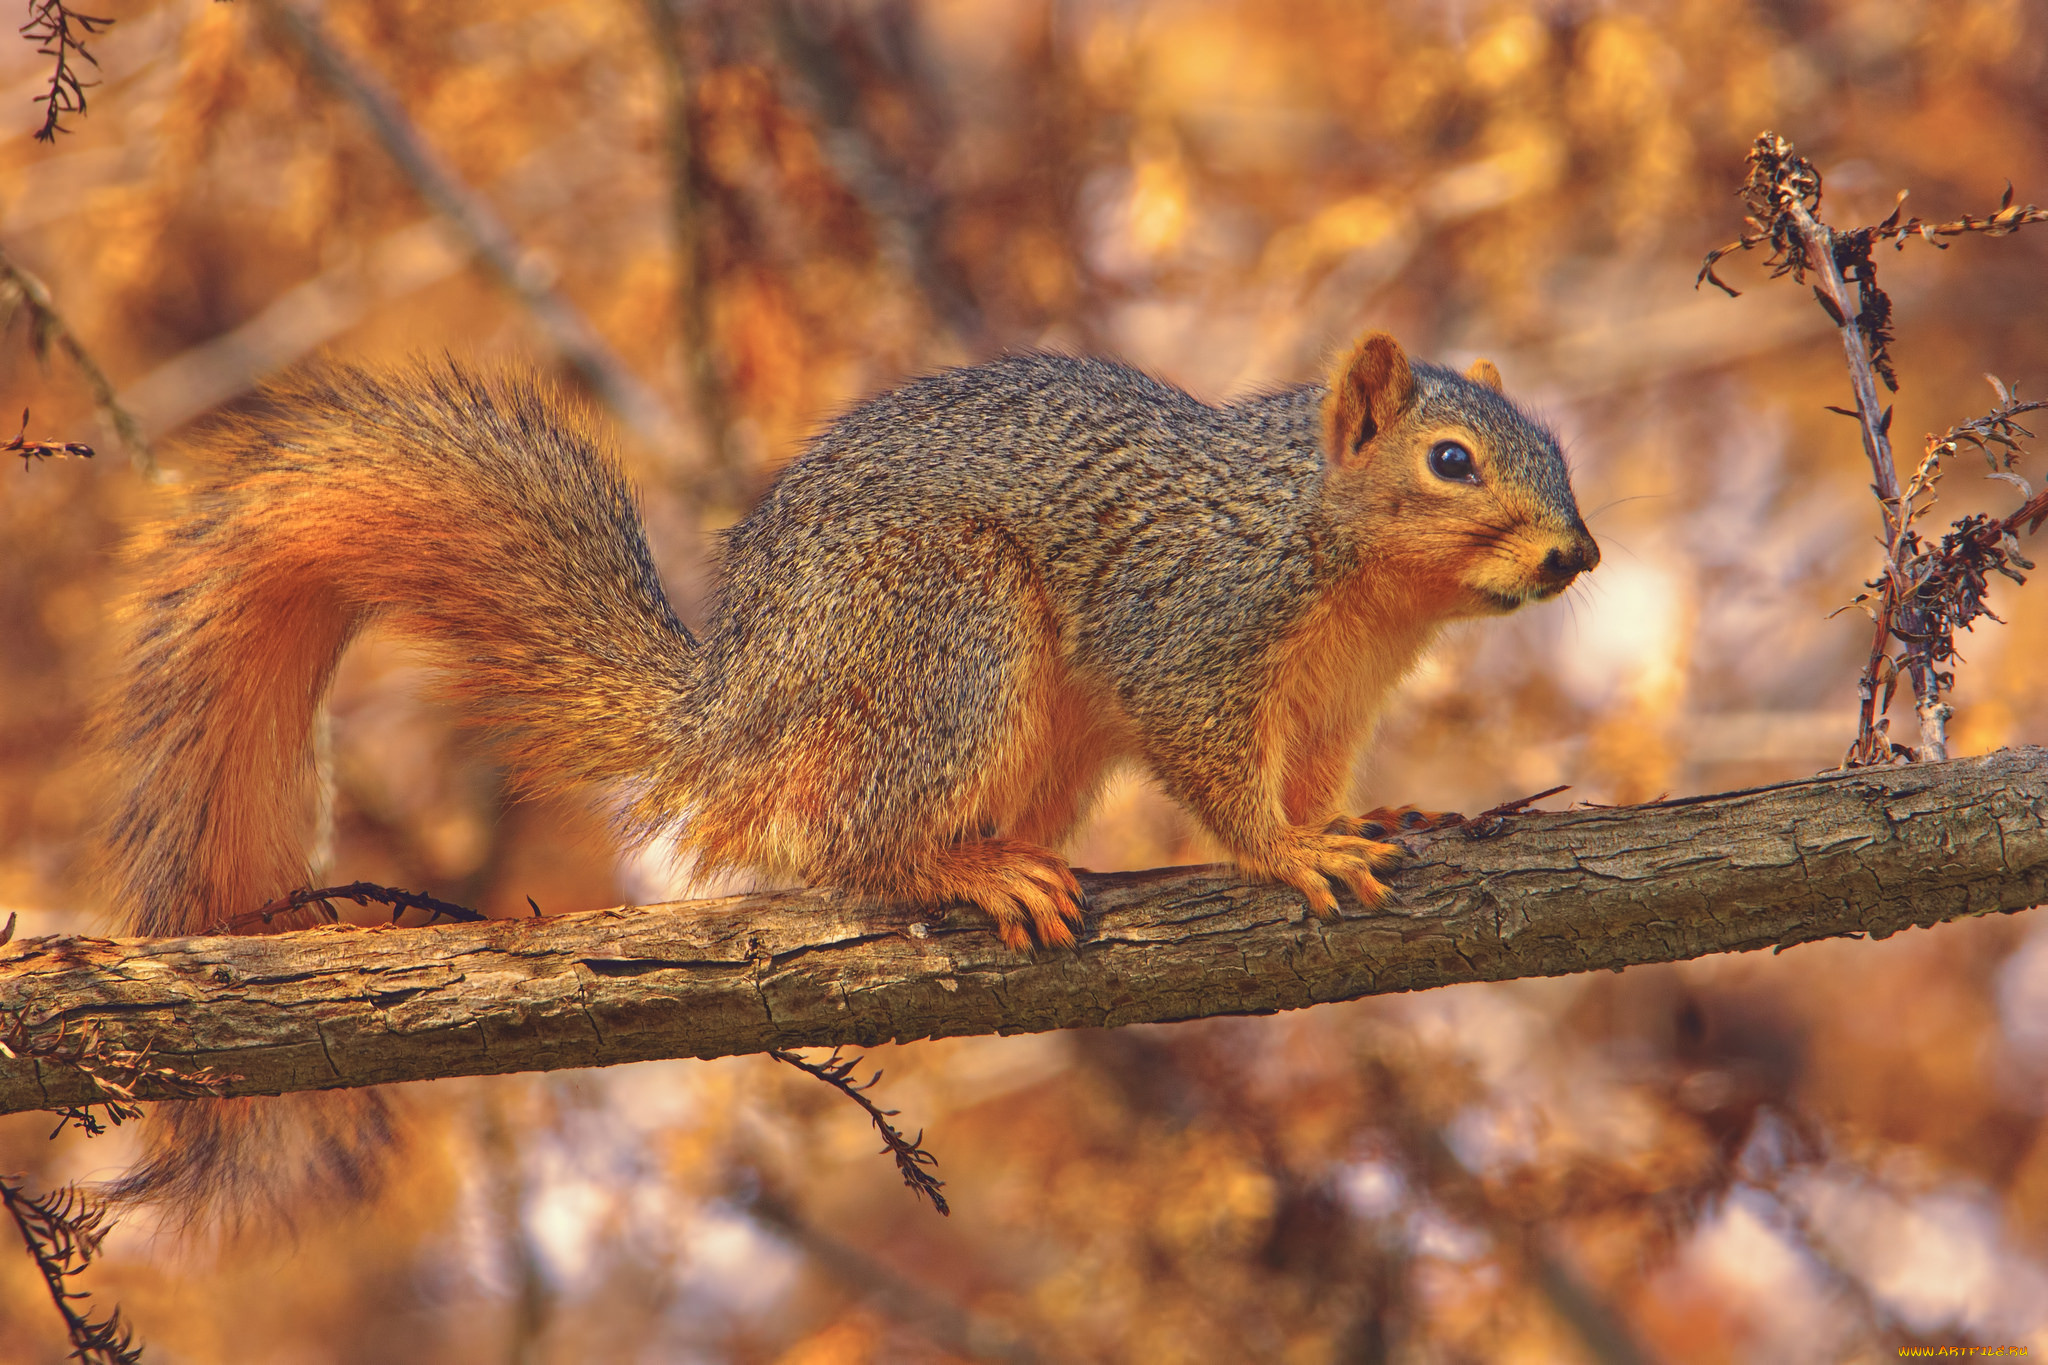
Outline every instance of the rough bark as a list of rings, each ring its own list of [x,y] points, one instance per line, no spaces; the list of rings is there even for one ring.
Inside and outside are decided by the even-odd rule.
[[[234,1074],[224,1093],[253,1094],[800,1047],[1254,1014],[1446,984],[1621,967],[1918,926],[2048,902],[2048,750],[2026,749],[1945,764],[1856,770],[1796,783],[1643,806],[1515,817],[1484,838],[1459,829],[1413,839],[1417,857],[1390,879],[1399,903],[1369,914],[1350,902],[1336,923],[1307,918],[1298,894],[1203,867],[1084,877],[1091,905],[1077,950],[1012,955],[970,914],[890,911],[815,892],[759,894],[708,902],[424,928],[321,928],[263,936],[136,940],[47,937],[0,948],[0,1010],[21,1011],[38,1035],[95,1027],[111,1047],[150,1048],[157,1060]],[[90,1081],[64,1064],[0,1057],[0,1113],[94,1100]]]

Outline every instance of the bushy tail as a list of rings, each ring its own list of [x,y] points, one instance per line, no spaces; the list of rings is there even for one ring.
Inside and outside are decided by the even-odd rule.
[[[312,788],[311,721],[346,643],[373,619],[421,642],[450,666],[449,687],[469,716],[493,728],[522,784],[543,789],[596,781],[627,784],[649,826],[666,814],[686,747],[694,643],[668,606],[649,556],[635,502],[618,469],[561,404],[529,381],[481,377],[440,365],[395,373],[319,370],[268,388],[254,406],[208,433],[208,459],[180,495],[181,508],[137,539],[128,672],[100,727],[108,759],[125,790],[108,831],[109,890],[129,932],[167,936],[215,929],[306,883]],[[364,1094],[160,1105],[148,1157],[121,1192],[232,1213],[296,1199],[299,1185],[356,1194],[368,1183],[389,1129],[379,1096]]]

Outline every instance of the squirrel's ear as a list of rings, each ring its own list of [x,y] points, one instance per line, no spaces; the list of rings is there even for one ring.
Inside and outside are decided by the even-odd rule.
[[[1407,357],[1397,341],[1387,333],[1373,332],[1361,338],[1332,375],[1324,411],[1327,454],[1338,465],[1357,464],[1366,445],[1407,411],[1415,397],[1413,376]]]
[[[1479,358],[1467,369],[1466,378],[1497,391],[1503,390],[1503,381],[1500,371],[1494,363],[1484,358]]]

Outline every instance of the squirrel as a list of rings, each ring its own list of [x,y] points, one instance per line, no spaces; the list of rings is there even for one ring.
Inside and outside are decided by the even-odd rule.
[[[1556,436],[1506,398],[1490,361],[1462,373],[1409,359],[1393,337],[1375,331],[1351,345],[1326,379],[1217,407],[1116,362],[1027,353],[917,379],[833,420],[724,537],[717,607],[699,637],[665,599],[630,488],[589,423],[538,383],[441,364],[387,372],[335,366],[284,379],[213,427],[181,507],[139,538],[130,659],[101,733],[133,781],[112,816],[107,856],[128,930],[148,936],[213,930],[305,883],[313,717],[345,646],[372,620],[420,642],[451,667],[447,686],[468,717],[489,728],[527,791],[602,784],[616,790],[629,837],[675,831],[701,870],[747,869],[899,903],[978,906],[1010,949],[1073,944],[1084,898],[1059,848],[1119,763],[1142,764],[1248,874],[1296,887],[1317,916],[1337,914],[1333,880],[1373,907],[1400,848],[1376,839],[1402,811],[1349,816],[1338,805],[1383,700],[1445,624],[1556,596],[1601,557],[1578,511]],[[287,1155],[276,1099],[179,1103],[121,1193],[172,1199],[241,1198],[238,1172],[354,1189],[367,1183],[387,1127],[379,1098],[292,1096],[319,1113],[313,1146]]]

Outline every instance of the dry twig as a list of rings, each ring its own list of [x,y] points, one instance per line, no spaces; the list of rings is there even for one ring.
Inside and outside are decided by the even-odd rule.
[[[60,1019],[55,1029],[29,1023],[25,1009],[0,1009],[0,1057],[56,1065],[83,1074],[89,1081],[95,1098],[51,1110],[61,1116],[51,1138],[74,1123],[90,1138],[141,1115],[138,1090],[146,1088],[157,1098],[204,1098],[218,1096],[229,1082],[241,1079],[206,1067],[188,1071],[153,1059],[150,1041],[135,1049],[118,1047],[106,1041],[96,1024],[73,1029],[69,1020]],[[104,1109],[104,1118],[92,1111]]]
[[[480,261],[516,296],[563,359],[651,450],[668,456],[679,446],[678,426],[663,400],[631,371],[579,308],[550,283],[550,271],[526,250],[490,205],[457,175],[423,139],[389,86],[332,42],[319,18],[290,0],[265,0],[261,7],[276,33],[296,49],[319,79],[358,112],[398,168],[426,202],[472,244]]]
[[[1990,574],[1997,573],[2021,585],[2035,565],[2022,555],[2017,534],[2035,532],[2048,517],[2048,489],[2038,493],[2015,471],[2019,438],[2032,436],[2015,418],[2048,406],[2044,401],[2020,402],[2003,382],[1987,375],[2001,401],[1996,409],[1928,440],[1922,462],[1887,513],[1896,548],[1883,573],[1869,581],[1850,605],[1861,607],[1880,628],[1863,696],[1862,728],[1880,732],[1876,719],[1890,704],[1900,674],[1923,676],[1941,692],[1954,688],[1955,631],[1972,629],[1977,618],[2002,621],[1984,602]],[[1989,477],[2014,483],[2025,501],[2005,518],[1973,513],[1957,520],[1937,544],[1928,545],[1913,523],[1933,505],[1944,459],[1959,453],[1964,443],[1976,446],[1992,467]],[[1900,648],[1888,654],[1886,635],[1899,641]],[[1920,628],[1910,632],[1900,623],[1916,621]]]
[[[1529,808],[1536,802],[1559,794],[1570,789],[1569,784],[1562,784],[1531,795],[1501,803],[1474,816],[1452,815],[1441,823],[1441,828],[1459,828],[1467,838],[1476,840],[1495,837],[1506,830],[1508,820],[1515,816],[1529,813]]]
[[[1456,812],[1431,813],[1411,807],[1376,812],[1346,829],[1363,837],[1375,839],[1437,833],[1457,828],[1467,839],[1478,840],[1492,838],[1506,831],[1510,817],[1528,813],[1534,803],[1570,789],[1568,784],[1502,803],[1470,817]]]
[[[37,45],[38,54],[55,59],[47,93],[33,101],[45,105],[43,122],[34,135],[36,141],[54,142],[57,134],[66,131],[59,120],[66,114],[86,112],[85,88],[98,82],[81,80],[77,63],[83,62],[97,69],[98,64],[85,45],[112,24],[112,18],[86,15],[68,7],[63,0],[30,0],[28,21],[18,31],[29,41]]]
[[[0,249],[0,330],[4,330],[18,311],[27,311],[31,346],[39,361],[46,362],[52,344],[63,350],[87,382],[96,414],[104,426],[126,447],[137,470],[149,479],[157,477],[154,459],[135,419],[116,398],[115,390],[101,368],[56,311],[50,293],[41,280],[15,262]]]
[[[136,1365],[142,1354],[117,1308],[104,1319],[96,1319],[83,1305],[87,1292],[71,1288],[69,1283],[90,1265],[111,1227],[105,1207],[73,1185],[40,1197],[28,1195],[20,1181],[0,1176],[0,1201],[13,1219],[63,1321],[73,1350],[69,1358],[90,1365]]]
[[[327,923],[338,923],[341,917],[333,902],[341,899],[365,906],[374,902],[391,907],[393,925],[406,910],[423,910],[429,914],[429,923],[445,920],[452,922],[485,922],[489,917],[470,908],[421,894],[361,881],[345,885],[296,891],[275,899],[257,910],[226,920],[214,928],[214,932],[233,933],[259,925],[270,926],[277,917],[311,907],[317,908]],[[542,914],[534,904],[534,915]]]
[[[693,72],[683,0],[643,0],[664,77],[667,149],[670,179],[670,220],[678,262],[678,305],[684,364],[693,409],[706,457],[700,494],[708,501],[739,509],[750,501],[746,466],[731,429],[728,399],[712,332],[713,273],[707,245],[707,219],[716,205],[700,191],[698,138],[693,123]]]
[[[1737,295],[1715,272],[1715,264],[1729,254],[1765,247],[1770,276],[1805,283],[1812,273],[1814,297],[1842,336],[1856,406],[1831,409],[1858,420],[1883,519],[1885,564],[1854,602],[1871,614],[1876,629],[1859,686],[1859,729],[1843,766],[1858,767],[1904,760],[1941,761],[1948,757],[1945,723],[1952,713],[1941,694],[1953,687],[1954,631],[1987,614],[1982,593],[1992,571],[2023,582],[2017,568],[2033,567],[2018,553],[2017,530],[2048,520],[2048,507],[2012,469],[2021,429],[2013,418],[2043,405],[2019,403],[1998,379],[1999,408],[1928,442],[1927,454],[1910,482],[1902,489],[1890,440],[1892,408],[1879,400],[1878,383],[1896,393],[1891,299],[1877,284],[1873,250],[1887,239],[1898,249],[1914,237],[1945,249],[1937,238],[1975,233],[1998,237],[2048,219],[2048,210],[2015,204],[2009,182],[1996,212],[1938,223],[1902,218],[1904,192],[1880,224],[1848,230],[1832,228],[1818,218],[1823,188],[1819,172],[1784,138],[1766,131],[1753,144],[1741,195],[1748,210],[1745,232],[1735,241],[1708,253],[1695,280]],[[1994,475],[2016,482],[2027,502],[2005,518],[1964,517],[1931,550],[1913,524],[1932,507],[1941,460],[1972,443],[1993,459]],[[1890,741],[1885,713],[1902,671],[1914,689],[1921,744],[1910,749]]]
[[[132,1050],[110,1044],[92,1023],[76,1029],[61,1018],[55,1028],[30,1024],[23,1009],[0,1009],[0,1057],[68,1069],[87,1078],[95,1098],[54,1109],[60,1116],[52,1138],[74,1123],[90,1138],[141,1114],[137,1090],[147,1087],[154,1096],[196,1099],[217,1096],[230,1081],[241,1079],[203,1068],[187,1071],[152,1058],[150,1044]],[[69,1284],[90,1265],[112,1225],[104,1205],[73,1185],[43,1196],[29,1196],[21,1179],[0,1177],[0,1201],[13,1219],[64,1323],[74,1359],[92,1365],[136,1365],[141,1353],[117,1308],[101,1320],[81,1306],[87,1294]],[[10,938],[14,923],[11,915],[0,939]]]
[[[16,436],[4,445],[0,445],[0,453],[16,453],[24,460],[24,469],[38,460],[68,457],[93,459],[95,452],[91,446],[74,442],[27,441],[25,436],[30,410],[24,409],[21,425]]]
[[[900,1111],[880,1109],[865,1093],[881,1080],[880,1070],[863,1083],[854,1074],[861,1058],[841,1059],[842,1048],[835,1047],[824,1063],[811,1063],[793,1051],[771,1048],[768,1055],[828,1083],[854,1101],[866,1112],[886,1144],[883,1151],[892,1155],[907,1187],[920,1196],[929,1199],[940,1216],[949,1216],[950,1208],[940,1189],[945,1184],[927,1169],[936,1165],[936,1157],[922,1147],[923,1131],[914,1138],[907,1138],[887,1120],[897,1116]]]

